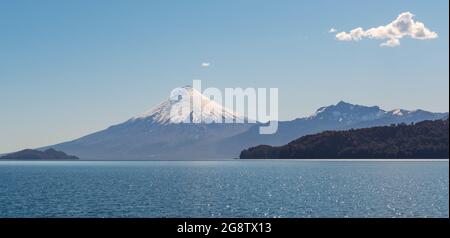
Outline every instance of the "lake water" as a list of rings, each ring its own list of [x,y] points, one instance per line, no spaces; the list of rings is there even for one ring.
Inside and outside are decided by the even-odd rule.
[[[22,162],[4,161],[0,162],[0,217],[449,217],[449,161],[418,162],[348,161],[284,161],[198,161],[184,162],[180,161],[112,162],[79,161],[65,162]]]

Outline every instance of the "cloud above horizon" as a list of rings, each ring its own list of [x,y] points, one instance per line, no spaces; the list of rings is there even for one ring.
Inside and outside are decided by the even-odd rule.
[[[425,27],[424,23],[418,21],[414,21],[414,15],[410,12],[405,12],[398,15],[396,19],[387,25],[375,27],[365,30],[361,27],[356,28],[347,33],[348,32],[340,32],[335,35],[335,38],[340,41],[359,41],[365,38],[370,39],[383,40],[387,40],[379,45],[385,47],[395,47],[400,45],[400,40],[404,37],[411,37],[412,39],[425,40],[434,39],[438,37],[437,33],[432,31]],[[330,29],[330,33],[332,32]]]
[[[210,66],[210,63],[208,62],[203,62],[202,64],[201,62],[201,67],[202,67],[206,68]]]

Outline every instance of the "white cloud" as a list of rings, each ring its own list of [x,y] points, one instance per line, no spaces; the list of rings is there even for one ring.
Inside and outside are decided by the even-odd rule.
[[[391,39],[390,39],[387,41],[381,44],[380,45],[380,46],[385,47],[395,47],[400,45],[400,43],[399,39],[393,38]]]
[[[380,26],[372,28],[365,30],[360,27],[354,29],[349,32],[341,32],[336,34],[336,39],[342,41],[357,41],[361,40],[365,38],[381,40],[387,40],[379,46],[386,47],[395,47],[400,45],[400,40],[404,37],[410,37],[414,39],[425,40],[438,38],[438,34],[426,28],[422,22],[416,21],[413,20],[414,15],[409,12],[404,12],[399,15],[395,20],[388,24],[384,26]]]
[[[210,63],[208,62],[203,62],[202,64],[201,62],[201,67],[202,67],[206,68],[210,66]]]
[[[328,31],[330,33],[334,33],[338,31],[334,28],[332,28]]]

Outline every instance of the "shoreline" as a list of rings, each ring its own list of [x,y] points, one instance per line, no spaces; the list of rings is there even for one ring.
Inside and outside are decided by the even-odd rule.
[[[278,161],[309,162],[449,162],[449,159],[230,159],[200,160],[202,159],[196,160],[8,160],[0,160],[0,164],[2,162],[225,162],[248,161],[260,162],[263,161]]]

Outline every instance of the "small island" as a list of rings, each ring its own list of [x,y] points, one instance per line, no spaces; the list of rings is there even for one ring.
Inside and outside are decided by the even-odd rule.
[[[0,160],[53,160],[51,161],[60,160],[79,160],[79,158],[75,156],[69,155],[61,151],[59,151],[55,150],[51,148],[44,151],[35,150],[29,149],[27,149],[13,153],[8,154],[4,156],[0,157]]]

